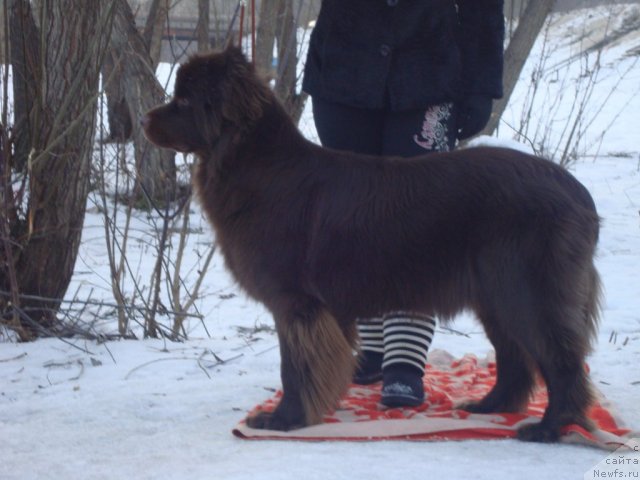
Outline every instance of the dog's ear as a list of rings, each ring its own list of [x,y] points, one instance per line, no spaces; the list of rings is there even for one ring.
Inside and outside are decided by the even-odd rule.
[[[269,100],[271,94],[268,86],[257,74],[253,64],[247,60],[239,47],[231,46],[224,50],[225,64],[225,74],[220,86],[222,97],[222,116],[240,127],[246,126],[255,122],[262,116],[264,106]]]
[[[183,97],[189,99],[191,107],[190,111],[194,116],[194,126],[206,142],[212,144],[219,138],[222,127],[222,95],[221,86],[223,75],[221,75],[224,68],[224,61],[221,54],[194,55],[180,67],[177,74],[175,92],[176,97]]]
[[[228,58],[234,58],[237,60],[242,60],[247,63],[247,60],[241,48],[237,46],[232,42],[227,42],[227,43],[222,53]]]

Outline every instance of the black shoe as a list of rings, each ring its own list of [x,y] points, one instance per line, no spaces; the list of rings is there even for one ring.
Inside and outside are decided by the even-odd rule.
[[[410,407],[422,405],[424,397],[423,373],[413,366],[402,364],[394,364],[385,368],[383,372],[383,384],[381,402],[384,405],[391,408],[408,406]]]
[[[361,353],[359,358],[358,367],[353,377],[353,383],[361,385],[369,385],[380,381],[383,377],[382,371],[383,353],[380,353],[366,350]]]

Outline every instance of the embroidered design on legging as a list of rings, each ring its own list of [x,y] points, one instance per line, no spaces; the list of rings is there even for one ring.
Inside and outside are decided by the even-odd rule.
[[[439,105],[434,105],[426,110],[422,126],[422,131],[418,134],[414,135],[414,141],[423,148],[430,151],[449,151],[448,125],[452,114],[453,103],[444,103]]]

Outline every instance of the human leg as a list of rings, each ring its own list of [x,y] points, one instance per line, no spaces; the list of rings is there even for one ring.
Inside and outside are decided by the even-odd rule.
[[[360,352],[358,366],[354,375],[353,382],[362,385],[368,385],[382,380],[382,364],[384,357],[383,317],[377,317],[370,319],[362,319],[357,322],[357,328],[360,340],[359,348]]]
[[[455,146],[455,118],[452,104],[437,105],[424,110],[405,112],[371,111],[337,104],[313,98],[314,121],[322,144],[327,147],[377,155],[396,155],[408,157],[432,152],[449,150]],[[388,320],[386,326],[382,318],[358,320],[357,328],[360,338],[360,355],[358,368],[352,381],[359,384],[369,384],[383,379],[387,394],[385,401],[391,406],[411,405],[422,402],[423,396],[422,378],[428,350],[435,326],[434,318],[404,312],[396,312],[385,316]],[[396,323],[390,331],[399,326],[399,321],[408,325],[409,329],[402,334],[407,341],[396,343],[391,335],[389,341],[384,337],[387,326]],[[411,394],[403,395],[397,392],[407,386]],[[385,365],[383,376],[383,361]]]
[[[385,111],[379,110],[367,110],[334,103],[313,97],[312,102],[314,120],[319,137],[323,146],[336,149],[374,155],[381,155]],[[369,319],[360,319],[357,324],[357,328],[360,339],[360,352],[358,366],[353,381],[358,384],[368,384],[376,382],[382,379],[382,364],[384,349],[382,330],[382,317]]]
[[[381,154],[384,120],[384,111],[363,109],[337,104],[313,97],[312,102],[314,122],[322,145],[330,148],[366,154],[377,155]]]
[[[382,397],[381,402],[385,405],[391,407],[420,405],[424,399],[424,391],[422,379],[424,374],[428,351],[434,334],[436,321],[433,317],[415,312],[407,312],[401,311],[386,314],[383,323],[384,349],[384,357],[382,365],[383,381]]]
[[[416,405],[422,403],[424,396],[422,379],[428,352],[435,329],[435,318],[412,312],[394,312],[385,315],[383,324],[384,354],[381,365],[383,381],[382,403],[390,407]],[[387,112],[384,125],[382,154],[408,157],[443,151],[449,151],[455,147],[456,139],[455,113],[453,104],[447,103],[418,110],[398,112]]]

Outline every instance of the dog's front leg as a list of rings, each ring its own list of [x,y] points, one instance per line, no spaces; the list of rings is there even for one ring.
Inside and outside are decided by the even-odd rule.
[[[276,430],[286,431],[306,426],[308,423],[306,416],[301,393],[303,386],[301,382],[300,376],[292,359],[292,353],[286,342],[283,342],[281,334],[280,339],[281,365],[281,374],[283,394],[277,407],[273,412],[260,412],[254,416],[247,419],[247,424],[252,428]]]
[[[321,422],[324,415],[336,407],[351,381],[355,365],[352,346],[345,336],[337,320],[325,309],[312,300],[297,301],[281,315],[274,315],[280,343],[283,396],[279,404],[273,412],[261,412],[247,420],[248,425],[253,428],[281,430],[289,430]]]

